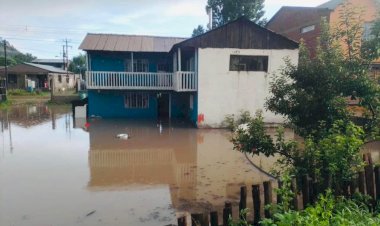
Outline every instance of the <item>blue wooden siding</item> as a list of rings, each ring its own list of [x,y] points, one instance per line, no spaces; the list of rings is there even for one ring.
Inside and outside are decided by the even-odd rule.
[[[104,118],[138,118],[153,119],[157,118],[157,102],[156,93],[152,92],[149,92],[149,108],[143,109],[129,109],[125,108],[124,98],[125,98],[126,91],[102,91],[98,92],[95,90],[88,90],[89,110],[89,116],[100,116]]]
[[[143,109],[133,109],[125,107],[125,95],[130,91],[104,90],[99,91],[95,90],[88,90],[89,110],[89,116],[100,116],[104,118],[116,118],[157,119],[158,115],[158,106],[157,94],[160,92],[150,91],[149,92],[143,91],[136,91],[139,92],[144,92],[149,93],[149,108]],[[178,119],[189,120],[196,125],[197,119],[197,93],[188,93],[166,92],[171,94],[171,117],[174,119]],[[190,109],[190,95],[193,95],[193,109]]]
[[[90,67],[92,71],[125,71],[125,64],[126,60],[131,58],[131,54],[128,52],[122,52],[118,53],[112,52],[88,52],[89,56],[91,60],[91,67]],[[133,54],[135,59],[147,59],[149,64],[149,72],[157,72],[157,64],[166,62],[169,72],[173,71],[172,70],[172,56],[167,53],[149,53],[139,52]]]
[[[129,109],[125,108],[125,94],[132,91],[122,90],[88,90],[89,110],[89,116],[100,116],[104,118],[132,118],[157,119],[158,115],[158,104],[157,95],[161,91],[134,91],[135,92],[145,92],[149,93],[149,108],[145,109]],[[171,91],[167,91],[171,96],[171,118],[188,119],[196,125],[197,121],[198,101],[197,92],[187,93],[182,93]],[[91,71],[125,71],[125,65],[126,59],[130,59],[130,52],[99,52],[89,51],[88,53],[91,60]],[[157,64],[166,62],[168,70],[172,72],[172,57],[167,53],[134,53],[134,59],[147,59],[149,63],[149,72],[157,72]],[[190,109],[190,95],[193,95],[193,109]]]

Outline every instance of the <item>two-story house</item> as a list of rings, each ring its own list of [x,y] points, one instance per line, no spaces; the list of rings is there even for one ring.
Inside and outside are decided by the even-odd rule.
[[[254,114],[257,110],[264,110],[265,99],[269,94],[269,85],[273,73],[285,65],[284,58],[288,58],[294,63],[298,63],[298,43],[264,28],[244,18],[240,18],[196,37],[187,39],[179,38],[130,35],[96,34],[88,34],[79,48],[87,52],[87,83],[89,106],[89,116],[136,118],[168,118],[173,119],[177,118],[189,120],[199,127],[220,127],[227,114],[238,114],[242,110],[247,110]],[[282,122],[283,118],[268,111],[264,111],[263,115],[267,122]]]

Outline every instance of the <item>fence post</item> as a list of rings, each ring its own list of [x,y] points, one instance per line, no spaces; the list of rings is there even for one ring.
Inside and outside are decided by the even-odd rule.
[[[298,203],[297,185],[296,178],[292,178],[291,183],[291,189],[293,192],[294,193],[293,204],[295,210],[299,210],[300,209]]]
[[[377,199],[375,200],[380,200],[380,166],[375,166],[374,172],[375,174],[375,179],[376,195]]]
[[[192,226],[208,226],[209,224],[207,214],[205,217],[203,213],[198,213],[196,214],[191,214],[191,216]]]
[[[240,189],[240,194],[239,211],[239,215],[241,219],[246,219],[246,215],[244,212],[244,214],[241,212],[247,208],[247,188],[246,186],[242,186]]]
[[[364,171],[360,171],[358,174],[358,182],[359,192],[363,194],[363,195],[366,194],[365,189],[365,175]]]
[[[304,210],[310,202],[310,188],[309,179],[308,175],[303,175],[302,178],[302,191],[303,205]]]
[[[356,191],[358,187],[358,174],[355,174],[352,179],[350,183],[350,195],[352,196]]]
[[[276,199],[277,204],[280,204],[282,202],[282,198],[280,194],[277,192],[277,201]],[[278,190],[282,188],[283,184],[281,180],[276,181],[278,182]]]
[[[260,189],[260,186],[258,185],[252,185],[252,192],[253,204],[254,220],[254,224],[258,224],[261,219],[260,211],[261,209]]]
[[[211,226],[219,226],[218,219],[218,215],[217,211],[214,211],[210,213],[210,220]]]
[[[178,218],[178,226],[187,226],[186,217],[187,216],[183,216],[183,217]]]
[[[273,199],[272,194],[272,182],[270,181],[266,181],[263,183],[264,191],[264,204],[265,208],[264,215],[265,213],[265,218],[270,218],[271,216],[270,209],[267,209],[267,205],[272,204]]]
[[[372,200],[373,208],[376,203],[375,200],[376,200],[374,186],[374,176],[372,160],[370,153],[366,155],[367,164],[365,167],[365,174],[366,180],[367,194],[372,197]]]
[[[231,202],[227,201],[225,203],[225,206],[223,210],[223,226],[228,226],[228,220],[231,215],[231,219],[232,217],[232,206]]]

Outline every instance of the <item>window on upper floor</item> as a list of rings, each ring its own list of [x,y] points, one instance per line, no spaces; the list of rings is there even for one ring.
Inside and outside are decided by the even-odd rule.
[[[165,63],[158,63],[157,66],[157,72],[168,72],[168,65]]]
[[[149,61],[146,59],[134,59],[133,62],[133,72],[148,72],[149,70]],[[132,72],[132,69],[131,60],[129,59],[126,60],[125,68],[127,72]]]
[[[315,30],[315,25],[309,25],[311,26],[302,27],[300,31],[301,33],[305,33]]]
[[[62,75],[58,75],[58,82],[61,83],[62,83]]]
[[[127,93],[125,96],[125,108],[140,109],[144,109],[149,108],[149,94],[147,93]]]
[[[230,58],[230,71],[262,71],[267,72],[268,70],[268,56],[253,56],[235,55],[231,55]]]
[[[366,41],[367,41],[373,38],[373,35],[371,34],[372,30],[373,24],[372,22],[366,22],[365,24],[364,22],[363,29],[362,39]]]

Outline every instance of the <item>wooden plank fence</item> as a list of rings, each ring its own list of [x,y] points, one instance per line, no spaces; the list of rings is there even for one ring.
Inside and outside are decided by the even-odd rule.
[[[273,204],[274,198],[273,200],[274,182],[279,189],[282,185],[281,181],[264,181],[263,184],[256,184],[251,186],[252,198],[252,207],[247,206],[247,195],[248,191],[247,186],[242,186],[240,189],[240,199],[238,207],[239,213],[246,208],[253,214],[253,222],[250,224],[257,225],[264,218],[271,218],[272,216],[270,210],[265,208],[268,204]],[[358,173],[357,177],[349,184],[344,192],[348,196],[357,191],[363,194],[371,196],[373,202],[368,205],[373,208],[378,200],[380,202],[380,166],[374,166],[370,154],[362,156],[366,164],[366,165],[363,171]],[[208,213],[191,213],[191,226],[227,226],[229,217],[236,220],[239,218],[244,218],[247,216],[233,216],[233,206],[230,201],[226,201],[222,213],[215,211]],[[301,189],[297,189],[297,181],[293,177],[291,189],[297,194],[292,201],[293,207],[297,210],[301,210],[314,203],[317,199],[318,192],[314,183],[309,176],[306,175],[302,177],[301,183],[302,187]],[[187,216],[178,217],[178,226],[189,226]],[[281,197],[278,194],[275,201],[279,203],[281,202]],[[222,214],[222,224],[219,224],[219,214]],[[262,197],[264,198],[263,202],[264,206],[261,205],[262,201]],[[261,189],[263,189],[263,196],[261,194]]]

